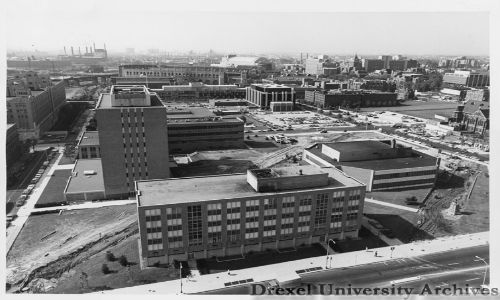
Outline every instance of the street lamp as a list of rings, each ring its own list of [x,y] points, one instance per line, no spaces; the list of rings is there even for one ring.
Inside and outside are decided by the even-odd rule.
[[[329,252],[329,244],[330,240],[335,246],[335,241],[332,240],[334,239],[328,239],[327,242],[327,247],[326,251],[327,249],[326,263],[325,268],[328,269]],[[330,264],[331,266],[331,261]]]
[[[393,256],[393,252],[395,248],[393,245],[390,249],[391,250],[391,254],[390,258],[394,257]]]
[[[183,288],[182,277],[182,262],[180,262],[180,267],[179,271],[180,270],[179,274],[180,278],[180,292],[181,294],[183,293],[182,286]]]
[[[489,266],[487,262],[482,258],[478,256],[475,256],[477,259],[482,261],[485,265],[485,271],[483,280],[483,284],[482,284],[484,287],[486,278],[488,268]]]

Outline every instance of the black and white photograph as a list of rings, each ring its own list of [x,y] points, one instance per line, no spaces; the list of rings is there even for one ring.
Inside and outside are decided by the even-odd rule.
[[[117,0],[7,0],[2,2],[0,85],[2,89],[1,197],[5,202],[5,251],[0,270],[5,282],[4,297],[76,294],[86,298],[157,296],[167,297],[228,295],[257,298],[275,296],[416,299],[432,297],[500,297],[498,217],[498,160],[496,156],[500,126],[494,117],[496,91],[490,88],[498,73],[500,2],[485,0],[472,1],[424,0],[420,1],[224,0],[205,1]]]

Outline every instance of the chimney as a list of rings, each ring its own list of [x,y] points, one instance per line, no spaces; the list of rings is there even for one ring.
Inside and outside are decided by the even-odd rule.
[[[96,48],[95,47],[95,42],[93,42],[93,47],[94,51],[93,49],[94,53]]]
[[[80,45],[78,48],[79,52],[79,56],[81,56],[81,50]]]
[[[67,55],[66,51],[66,47],[64,45],[64,54]]]
[[[88,54],[88,46],[86,46],[85,53],[86,54]]]
[[[71,53],[73,57],[74,55],[74,50],[72,45],[71,47]]]

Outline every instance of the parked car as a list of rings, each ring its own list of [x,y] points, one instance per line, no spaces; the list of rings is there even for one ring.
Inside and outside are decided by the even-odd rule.
[[[369,220],[368,223],[372,225],[374,228],[379,229],[379,230],[384,229],[383,225],[381,225],[378,221],[374,220]]]
[[[393,239],[391,238],[395,238],[395,236],[391,229],[389,229],[385,228],[381,230],[382,234],[383,234],[387,237]]]
[[[20,199],[17,200],[16,205],[16,206],[20,207],[20,206],[24,205],[25,201],[25,200],[20,198]]]

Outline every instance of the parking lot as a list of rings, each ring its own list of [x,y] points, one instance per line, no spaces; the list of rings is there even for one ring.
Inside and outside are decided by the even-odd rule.
[[[329,116],[308,111],[294,111],[290,112],[276,112],[272,113],[266,112],[255,112],[251,113],[252,117],[260,121],[268,127],[278,129],[278,128],[285,129],[289,128],[296,129],[305,129],[331,127],[354,127],[354,125],[344,120],[340,117]]]

